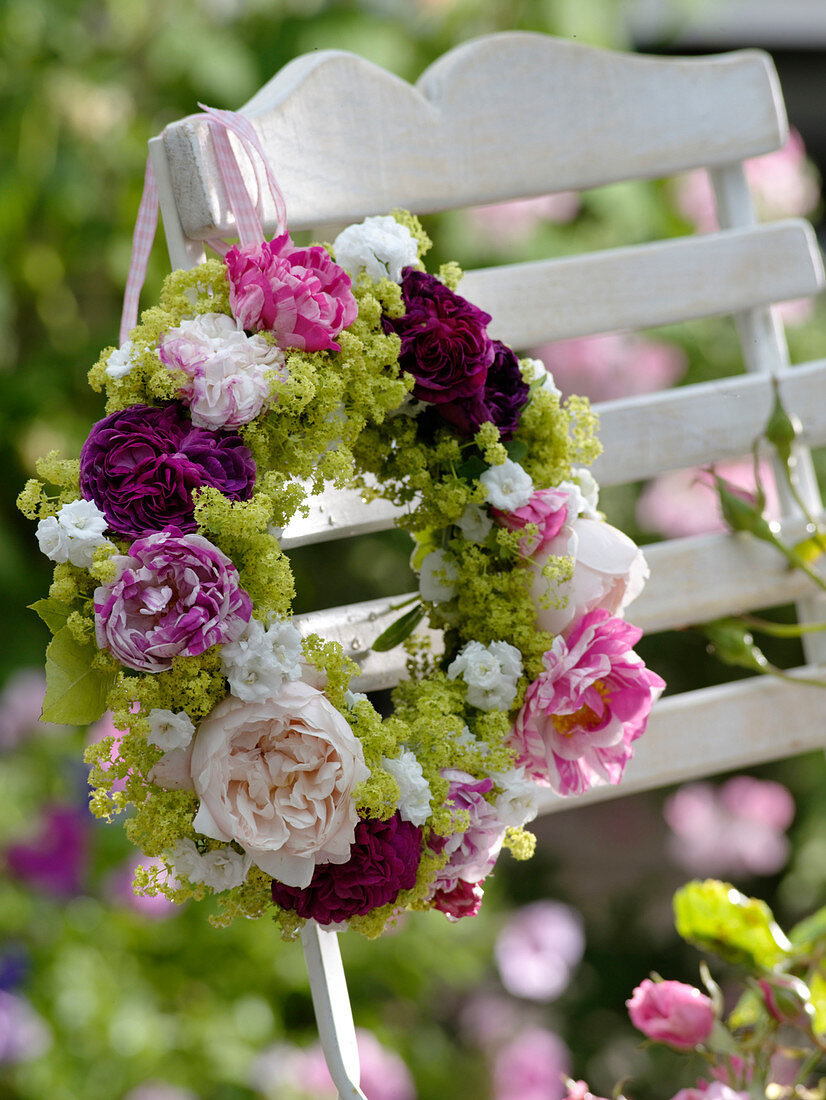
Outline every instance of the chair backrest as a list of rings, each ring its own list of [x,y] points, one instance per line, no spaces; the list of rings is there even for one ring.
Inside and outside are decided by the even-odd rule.
[[[290,229],[341,226],[398,206],[424,213],[639,178],[658,178],[700,166],[710,170],[722,232],[466,273],[459,292],[493,315],[492,333],[519,350],[550,340],[729,314],[736,317],[748,375],[598,405],[604,451],[593,470],[602,485],[618,484],[746,453],[766,422],[777,377],[786,407],[800,416],[804,444],[826,443],[826,360],[789,369],[785,337],[770,303],[813,295],[824,283],[821,259],[811,227],[798,219],[757,226],[741,161],[779,148],[787,137],[786,113],[769,56],[752,50],[707,58],[665,60],[614,53],[536,34],[508,33],[477,39],[443,56],[412,86],[352,54],[325,50],[292,61],[242,108],[263,142],[286,198]],[[822,697],[817,690],[765,677],[673,696],[659,702],[621,787],[595,790],[586,799],[648,788],[823,746]],[[708,535],[648,547],[652,580],[631,611],[632,620],[650,633],[797,599],[801,616],[826,618],[825,602],[767,546],[729,535]],[[192,118],[172,125],[150,144],[173,266],[190,266],[202,257],[202,241],[234,232],[206,121]],[[307,615],[305,625],[339,641],[362,668],[361,691],[390,686],[403,672],[404,653],[372,653],[368,645],[390,620],[387,600]],[[388,528],[395,510],[379,502],[363,505],[356,494],[339,493],[315,502],[309,517],[292,523],[283,536],[284,548]],[[808,452],[798,454],[802,493],[812,511],[822,510]],[[271,230],[276,216],[268,195],[261,196],[262,221]],[[782,500],[790,532],[802,525],[788,496]],[[807,660],[826,659],[822,637],[808,645]],[[544,806],[547,812],[570,804],[551,795]],[[251,170],[245,178],[253,196],[257,187]],[[825,675],[807,667],[799,675]]]

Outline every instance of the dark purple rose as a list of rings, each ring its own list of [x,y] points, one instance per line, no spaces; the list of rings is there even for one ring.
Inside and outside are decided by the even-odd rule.
[[[5,854],[6,864],[11,875],[46,893],[56,897],[69,897],[79,894],[82,890],[89,859],[89,814],[73,806],[54,806],[43,813],[39,832],[29,841],[10,845]]]
[[[437,405],[475,397],[483,392],[488,371],[494,361],[496,348],[485,330],[492,317],[451,290],[433,276],[412,268],[406,268],[401,285],[406,312],[401,318],[383,318],[385,332],[395,333],[401,338],[400,369],[413,375],[416,383],[412,392],[416,399]]]
[[[182,405],[175,403],[162,407],[138,405],[113,413],[95,425],[82,449],[80,459],[80,486],[83,497],[94,501],[104,513],[111,531],[133,539],[174,525],[184,532],[196,531],[192,491],[203,486],[214,486],[231,500],[247,500],[252,494],[257,469],[250,453],[238,434],[194,427]]]
[[[322,864],[317,866],[309,886],[304,889],[289,887],[274,881],[272,887],[273,901],[283,909],[294,910],[301,917],[314,920],[323,925],[343,921],[394,901],[402,889],[411,889],[415,884],[421,853],[421,828],[403,820],[397,813],[388,820],[363,819],[357,824],[349,861],[343,864]]]
[[[496,352],[494,362],[489,368],[483,392],[469,400],[438,405],[438,413],[456,428],[460,435],[471,438],[485,421],[491,421],[499,428],[501,438],[508,440],[512,438],[518,426],[521,412],[528,400],[529,388],[522,376],[516,355],[507,345],[498,340],[493,342]]]
[[[125,666],[139,671],[158,672],[171,668],[173,658],[180,655],[198,656],[213,645],[238,641],[253,613],[251,597],[240,587],[237,570],[231,560],[204,537],[171,528],[133,542],[129,555],[114,557],[118,571],[116,581],[94,590],[97,646],[108,649]]]

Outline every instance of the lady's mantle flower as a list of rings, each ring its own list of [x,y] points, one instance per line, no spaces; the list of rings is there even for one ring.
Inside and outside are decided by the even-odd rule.
[[[486,646],[476,640],[466,644],[447,669],[448,675],[452,680],[461,676],[468,686],[467,703],[484,711],[495,710],[508,710],[513,703],[517,689],[517,683],[522,673],[522,663],[520,651],[505,641],[495,641]]]
[[[257,469],[248,448],[237,434],[213,432],[194,427],[182,406],[176,403],[163,407],[136,405],[113,413],[94,426],[80,453],[80,485],[82,496],[97,503],[113,532],[135,539],[173,525],[185,532],[195,531],[193,491],[204,486],[213,486],[231,500],[247,500],[252,494]]]
[[[601,609],[583,615],[565,638],[558,636],[544,656],[545,671],[529,686],[509,741],[519,760],[537,783],[549,785],[561,795],[578,794],[596,785],[617,784],[632,753],[632,743],[644,732],[652,703],[664,686],[663,680],[644,666],[632,648],[643,632]]]
[[[240,885],[245,880],[251,861],[229,846],[214,849],[202,855],[190,838],[181,838],[177,842],[169,857],[173,872],[176,876],[187,879],[194,884],[204,884],[216,892],[220,892],[232,889]]]
[[[346,920],[355,915],[365,914],[378,907],[393,903],[402,889],[411,889],[415,885],[421,854],[421,829],[396,814],[386,821],[369,818],[358,821],[348,859],[334,866],[327,864],[318,866],[306,888],[300,889],[275,881],[272,885],[273,902],[285,909],[294,910],[301,917],[312,919],[323,925]]]
[[[340,350],[333,338],[354,322],[359,312],[348,275],[320,245],[297,248],[285,233],[269,242],[230,249],[225,257],[230,288],[230,306],[234,316],[246,331],[272,331],[279,347],[309,351]]]
[[[359,224],[350,225],[338,235],[333,243],[333,250],[337,263],[355,279],[363,269],[374,282],[386,278],[397,283],[401,282],[403,268],[417,263],[418,253],[417,242],[407,227],[401,224],[391,215],[369,217]]]
[[[534,492],[533,481],[522,466],[507,458],[504,463],[488,468],[478,479],[486,487],[488,503],[493,507],[509,513],[528,504]]]
[[[204,537],[192,534],[182,535],[173,528],[133,542],[129,555],[114,558],[118,571],[115,582],[95,589],[96,637],[99,648],[106,648],[125,666],[139,671],[158,672],[171,668],[173,658],[180,655],[197,656],[215,644],[232,642],[240,636],[250,618],[253,605],[249,596],[239,585],[237,570],[230,559]]]
[[[291,623],[276,619],[266,628],[259,620],[252,618],[244,632],[238,640],[223,647],[221,651],[222,666],[233,695],[244,701],[262,701],[277,695],[285,681],[298,680],[301,674],[301,634]]]
[[[408,821],[417,826],[423,826],[430,815],[432,795],[430,785],[424,777],[422,768],[414,753],[404,749],[397,758],[390,759],[383,757],[381,762],[382,768],[395,779],[399,787],[400,794],[398,811],[403,821]]]
[[[407,267],[401,283],[406,312],[404,316],[394,319],[385,317],[382,322],[386,332],[395,333],[401,338],[399,369],[409,373],[416,379],[412,394],[418,400],[438,405],[474,397],[484,391],[488,370],[495,358],[495,347],[486,330],[491,316],[451,290],[432,275]]]
[[[208,313],[185,321],[162,337],[159,346],[160,357],[167,366],[182,370],[189,378],[181,396],[188,408],[195,427],[214,429],[235,429],[257,417],[271,402],[270,379],[273,373],[284,379],[284,352],[259,335],[248,336],[233,318],[221,313]]]
[[[244,702],[231,696],[223,700],[198,727],[192,752],[191,771],[195,791],[201,801],[193,824],[196,831],[220,841],[236,841],[259,868],[285,884],[302,889],[309,885],[317,864],[348,862],[358,820],[353,791],[370,773],[364,762],[362,747],[346,720],[320,691],[301,681],[285,683],[278,694],[264,702]]]
[[[419,587],[422,599],[434,603],[445,602],[453,598],[456,594],[455,583],[458,579],[458,570],[454,560],[446,551],[441,549],[432,552],[423,559],[420,570]]]
[[[183,711],[175,713],[170,710],[157,708],[150,711],[148,718],[150,724],[149,741],[166,752],[178,749],[184,749],[190,744],[195,728],[188,714]]]
[[[92,566],[95,550],[108,542],[103,533],[107,526],[106,518],[94,501],[81,499],[63,505],[55,516],[45,518],[39,522],[36,533],[40,549],[50,560],[61,563],[69,562],[84,569]]]

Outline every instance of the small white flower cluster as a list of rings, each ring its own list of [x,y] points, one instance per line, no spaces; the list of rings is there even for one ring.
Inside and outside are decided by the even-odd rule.
[[[244,702],[262,702],[276,695],[286,681],[298,680],[301,676],[301,634],[291,623],[280,619],[274,619],[266,629],[258,619],[252,618],[239,641],[224,645],[221,650],[222,667],[232,694]]]
[[[131,357],[133,345],[131,340],[126,340],[120,347],[112,352],[108,358],[105,373],[113,379],[118,380],[129,374],[134,366],[134,362]]]
[[[436,603],[448,601],[456,594],[455,582],[458,578],[458,570],[455,563],[445,550],[440,549],[432,552],[425,557],[420,567],[419,587],[421,598],[426,601]]]
[[[396,780],[400,790],[399,811],[401,818],[418,826],[424,825],[430,815],[431,809],[432,792],[429,783],[424,777],[422,768],[414,753],[404,749],[398,758],[390,759],[382,757],[381,766]]]
[[[106,518],[93,501],[81,499],[63,505],[56,516],[48,517],[39,522],[36,533],[40,549],[49,559],[58,563],[69,562],[76,566],[89,569],[92,565],[95,550],[108,542],[103,533],[107,526]]]
[[[150,731],[147,739],[153,744],[167,752],[187,748],[190,744],[195,731],[195,727],[188,714],[184,711],[176,713],[166,709],[157,708],[150,711],[148,718],[150,725]]]
[[[572,469],[572,480],[560,483],[559,489],[568,492],[570,497],[568,523],[580,515],[590,519],[602,519],[598,510],[599,494],[599,486],[596,480],[587,468],[581,467]]]
[[[562,397],[562,393],[556,385],[552,374],[542,360],[535,358],[526,358],[521,360],[521,365],[533,367],[534,372],[537,380],[541,380],[539,387],[540,391],[548,392],[552,396],[558,399]]]
[[[482,710],[508,710],[513,703],[517,690],[517,683],[522,673],[521,653],[517,648],[503,641],[495,641],[486,646],[475,640],[465,645],[447,669],[447,674],[452,679],[462,677],[468,686],[466,702]]]
[[[538,811],[538,785],[528,777],[524,766],[520,766],[503,773],[492,773],[491,777],[496,785],[502,789],[502,793],[498,795],[494,804],[497,815],[502,823],[509,827],[521,827],[534,819]]]
[[[532,479],[522,466],[507,458],[503,463],[489,468],[479,478],[480,483],[485,486],[487,494],[487,502],[493,507],[506,512],[514,511],[528,503],[534,491]]]
[[[478,504],[472,504],[467,505],[462,515],[456,523],[461,531],[464,538],[468,541],[478,544],[484,541],[493,526],[493,522]]]
[[[193,841],[188,838],[182,838],[177,841],[168,858],[173,872],[176,876],[187,879],[194,884],[202,883],[216,892],[220,892],[232,889],[244,882],[251,863],[250,858],[237,852],[229,846],[215,849],[201,855]]]
[[[417,242],[407,227],[402,225],[391,215],[367,217],[362,223],[349,226],[341,232],[333,243],[333,248],[336,262],[355,278],[363,269],[374,282],[386,278],[397,283],[401,282],[403,268],[417,263],[418,255]]]

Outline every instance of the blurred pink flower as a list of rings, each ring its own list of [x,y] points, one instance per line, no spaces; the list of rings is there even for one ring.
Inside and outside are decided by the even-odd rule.
[[[820,196],[820,188],[816,173],[807,160],[804,143],[798,132],[793,129],[785,146],[775,152],[745,161],[745,169],[759,218],[766,221],[785,217],[806,215],[816,207]],[[678,178],[675,182],[675,200],[680,211],[701,233],[718,229],[713,193],[707,171],[700,169]]]
[[[626,1003],[631,1021],[645,1036],[655,1042],[661,1042],[683,1050],[693,1049],[709,1037],[714,1027],[715,1016],[711,1000],[698,989],[685,983],[673,980],[655,981],[644,979]]]
[[[571,1081],[567,1083],[568,1091],[564,1100],[606,1100],[606,1098],[598,1097],[591,1093],[586,1082],[580,1080],[578,1081]]]
[[[130,1091],[124,1096],[122,1100],[198,1100],[197,1095],[187,1089],[183,1089],[163,1081],[146,1081]]]
[[[804,324],[813,317],[815,310],[815,301],[811,298],[802,298],[779,303],[774,307],[777,313],[784,324],[791,327]]]
[[[40,716],[46,689],[45,674],[40,670],[26,668],[13,672],[0,695],[0,751],[11,750],[17,747],[27,735],[34,733],[53,732],[67,728],[56,724],[42,722]]]
[[[650,482],[641,493],[636,506],[636,519],[643,529],[656,532],[667,538],[683,537],[728,530],[721,516],[718,497],[711,474],[698,467],[663,474]],[[752,458],[743,458],[715,464],[717,473],[726,480],[751,493],[756,491]],[[768,460],[760,460],[759,473],[766,495],[766,514],[771,519],[779,519],[781,512],[774,476]]]
[[[509,920],[500,933],[495,946],[495,958],[503,986],[513,995],[539,1001],[549,1001],[559,996],[568,985],[573,971],[581,959],[585,944],[581,918],[576,910],[564,904],[551,901],[538,901],[522,908]]]
[[[152,896],[136,894],[133,887],[135,871],[140,866],[165,868],[164,862],[159,858],[150,858],[135,856],[111,875],[108,881],[108,892],[113,900],[151,919],[162,919],[173,915],[181,908],[162,894]]]
[[[775,873],[787,862],[790,844],[784,834],[795,814],[794,801],[789,791],[779,783],[760,780],[745,775],[731,778],[718,788],[706,783],[691,783],[680,788],[666,800],[662,813],[673,832],[669,839],[669,850],[677,862],[690,873],[706,876],[727,876]]]
[[[471,1042],[484,1049],[496,1044],[502,1043],[516,1034],[520,1027],[521,1016],[519,1007],[509,998],[493,993],[480,992],[471,996],[463,1006],[460,1013],[460,1025],[464,1036]]]
[[[578,394],[598,402],[653,392],[673,386],[687,370],[687,360],[682,350],[673,345],[634,334],[608,334],[551,342],[535,349],[531,354],[542,360],[564,396]]]
[[[710,1084],[704,1081],[699,1081],[697,1087],[680,1089],[671,1100],[750,1100],[747,1092],[736,1091],[726,1084],[716,1080]]]
[[[493,1100],[563,1100],[568,1090],[564,1083],[570,1063],[570,1054],[564,1042],[553,1032],[539,1027],[533,1027],[524,1032],[500,1050],[496,1056],[493,1069]]]
[[[89,835],[90,821],[86,811],[73,806],[53,806],[43,810],[39,830],[29,841],[10,844],[5,853],[5,861],[11,875],[48,894],[58,897],[68,897],[81,893],[89,861]]]
[[[469,209],[468,215],[473,225],[495,244],[506,244],[516,242],[527,237],[544,221],[564,224],[573,220],[577,215],[581,206],[578,192],[560,192],[540,197],[479,206]]]
[[[25,997],[0,989],[0,1065],[32,1060],[43,1054],[48,1048],[51,1042],[51,1037],[47,1025]]]

